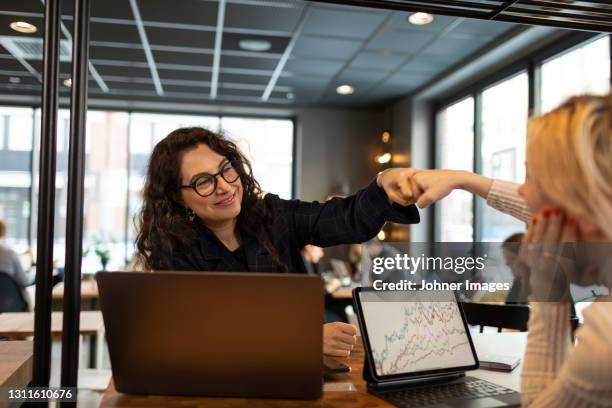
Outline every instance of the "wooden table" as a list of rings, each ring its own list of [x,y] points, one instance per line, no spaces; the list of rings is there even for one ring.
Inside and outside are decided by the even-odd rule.
[[[338,359],[352,366],[352,372],[343,374],[336,374],[325,380],[323,397],[318,400],[307,401],[301,400],[246,399],[236,398],[210,398],[147,396],[126,395],[117,392],[112,381],[103,396],[100,407],[157,407],[180,406],[184,408],[191,408],[209,406],[232,408],[237,407],[288,407],[368,407],[372,408],[385,407],[393,407],[390,404],[368,393],[362,374],[364,355],[363,347],[360,342],[350,357]],[[478,351],[486,352],[497,349],[500,344],[509,347],[504,349],[522,356],[526,340],[526,333],[486,333],[473,335],[475,344]],[[520,366],[510,373],[497,372],[482,370],[468,373],[470,375],[491,381],[515,390],[519,390],[520,380]]]
[[[331,297],[335,299],[352,299],[352,289],[349,289],[341,288],[331,293]]]
[[[90,354],[89,365],[93,368],[102,366],[101,365],[104,336],[104,325],[102,315],[100,311],[83,311],[80,315],[80,335],[85,336],[90,338]],[[34,312],[23,312],[21,313],[6,313],[0,314],[0,337],[5,337],[17,339],[21,339],[34,335]],[[57,339],[61,338],[63,322],[63,316],[62,312],[52,312],[51,319],[51,329],[53,337]]]
[[[0,388],[26,388],[32,379],[33,361],[33,342],[29,341],[0,341]],[[8,407],[8,403],[0,398],[0,408]]]
[[[88,306],[89,310],[94,310],[97,306],[97,302],[99,298],[99,294],[96,280],[81,280],[81,300]],[[52,298],[54,302],[62,302],[64,297],[64,282],[61,282],[53,287]]]

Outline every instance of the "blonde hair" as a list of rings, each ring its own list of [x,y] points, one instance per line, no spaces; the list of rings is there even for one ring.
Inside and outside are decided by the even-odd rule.
[[[584,95],[572,98],[551,112],[541,116],[530,119],[528,124],[527,163],[529,177],[534,179],[546,196],[553,201],[560,204],[565,210],[587,219],[599,227],[612,240],[612,93],[605,96]]]

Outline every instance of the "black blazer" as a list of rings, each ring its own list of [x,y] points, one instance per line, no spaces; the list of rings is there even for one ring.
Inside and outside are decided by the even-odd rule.
[[[324,203],[282,199],[273,194],[267,194],[264,199],[272,214],[271,239],[281,261],[286,264],[289,272],[306,273],[300,250],[307,244],[323,247],[341,244],[360,243],[369,240],[378,233],[386,221],[407,224],[419,223],[419,212],[414,205],[403,207],[396,204],[390,205],[386,194],[374,181],[369,186],[346,198],[335,198]],[[189,249],[175,251],[172,270],[199,271],[223,271],[244,272],[244,268],[231,252],[207,228],[202,228],[202,235]],[[248,272],[280,272],[279,268],[273,263],[269,254],[257,241],[255,237],[242,234],[242,241],[248,265]]]

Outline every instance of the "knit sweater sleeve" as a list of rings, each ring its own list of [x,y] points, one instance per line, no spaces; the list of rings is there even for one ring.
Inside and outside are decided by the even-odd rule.
[[[612,302],[597,302],[586,309],[584,326],[578,330],[576,346],[572,347],[571,342],[569,318],[569,304],[565,303],[541,302],[532,304],[532,310],[529,322],[529,332],[521,383],[522,402],[524,407],[595,407],[612,405],[612,339],[610,335],[612,324]]]

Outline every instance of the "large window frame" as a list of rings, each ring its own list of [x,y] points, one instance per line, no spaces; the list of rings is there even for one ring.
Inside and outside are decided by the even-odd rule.
[[[433,139],[432,158],[435,168],[440,165],[439,156],[439,131],[436,118],[441,111],[466,98],[473,97],[475,102],[474,117],[474,171],[480,174],[482,170],[481,156],[482,138],[482,99],[483,91],[517,75],[524,71],[528,76],[528,111],[530,116],[540,113],[541,66],[552,59],[563,55],[608,35],[610,43],[610,80],[612,86],[612,35],[579,32],[567,35],[563,39],[534,52],[525,57],[506,66],[491,75],[485,77],[460,90],[447,98],[435,101],[431,123],[433,123]],[[483,217],[483,198],[477,197],[473,202],[473,242],[481,242],[481,225]],[[434,205],[432,228],[430,234],[435,240],[440,234],[440,224],[439,205]]]

